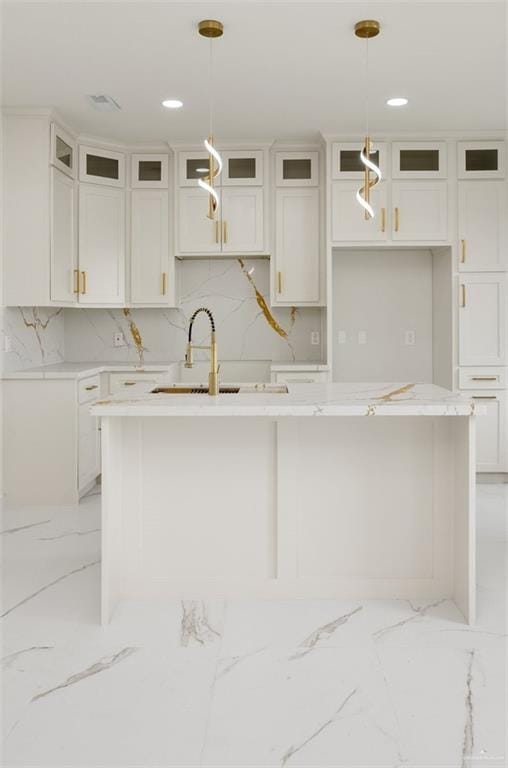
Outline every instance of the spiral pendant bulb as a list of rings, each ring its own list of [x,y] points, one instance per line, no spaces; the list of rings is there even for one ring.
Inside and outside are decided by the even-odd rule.
[[[209,172],[206,179],[198,179],[199,186],[209,194],[209,205],[208,218],[213,219],[219,206],[219,197],[213,185],[215,179],[219,177],[223,168],[223,162],[219,153],[213,145],[213,137],[210,137],[203,142],[209,155]]]
[[[374,210],[370,202],[370,191],[375,185],[381,181],[382,177],[381,170],[370,158],[371,150],[369,137],[366,137],[364,146],[360,153],[360,158],[365,170],[365,178],[363,186],[359,188],[356,194],[356,198],[358,202],[364,210],[366,219],[374,218],[375,214]],[[374,175],[373,179],[370,175],[371,171]]]

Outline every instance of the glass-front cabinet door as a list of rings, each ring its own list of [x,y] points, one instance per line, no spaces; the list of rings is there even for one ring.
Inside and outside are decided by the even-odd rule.
[[[184,186],[197,187],[199,178],[205,178],[209,172],[209,154],[204,150],[202,151],[198,150],[193,152],[189,152],[185,151],[179,152],[178,159],[178,172],[179,186]],[[214,186],[220,186],[220,179],[214,183]]]
[[[260,186],[263,182],[263,151],[259,150],[252,151],[244,150],[237,150],[233,151],[225,151],[221,153],[224,164],[221,180],[222,186]]]
[[[123,188],[125,185],[125,154],[100,148],[80,145],[80,181],[83,181]]]
[[[51,123],[51,164],[69,176],[75,179],[76,173],[75,165],[76,151],[76,144],[72,137],[65,131],[60,128],[56,123]]]
[[[458,142],[458,177],[464,179],[466,178],[471,179],[478,178],[482,179],[493,178],[503,178],[505,174],[505,143],[502,141],[492,141],[478,142]]]
[[[167,189],[168,185],[168,155],[160,154],[133,154],[131,157],[131,188],[163,189]]]
[[[341,180],[354,179],[360,179],[364,173],[364,167],[360,157],[360,153],[363,147],[363,141],[358,142],[340,143],[334,143],[332,146],[332,178]],[[380,168],[383,178],[386,178],[387,173],[386,152],[386,144],[374,141],[371,145],[371,160]]]
[[[447,178],[447,147],[446,142],[393,142],[392,147],[392,178]]]
[[[278,187],[287,186],[294,186],[298,187],[311,186],[317,186],[319,183],[319,170],[318,163],[319,152],[276,152],[276,183]]]

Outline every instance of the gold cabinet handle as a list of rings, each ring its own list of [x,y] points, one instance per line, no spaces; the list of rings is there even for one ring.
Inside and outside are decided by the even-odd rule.
[[[495,376],[474,376],[470,378],[473,381],[497,381],[499,377]]]
[[[166,295],[167,289],[167,274],[166,272],[162,272],[162,287],[161,289],[162,295]]]
[[[282,292],[282,273],[283,272],[279,271],[277,273],[277,289],[279,294],[283,293]]]
[[[383,206],[383,208],[381,208],[381,232],[385,234],[386,228],[386,210]]]
[[[86,294],[87,290],[87,276],[86,271],[82,271],[81,273],[82,281],[81,290],[81,294]]]
[[[122,385],[127,386],[133,386],[138,382],[132,381],[127,381],[122,383],[124,384]]]
[[[462,238],[461,243],[461,256],[460,261],[463,265],[466,261],[466,240]]]
[[[80,290],[80,273],[78,269],[74,269],[73,271],[74,277],[74,285],[73,292],[77,294],[79,294]]]
[[[97,389],[98,389],[98,385],[90,385],[85,387],[85,390],[90,391]]]
[[[219,228],[219,221],[215,221],[215,241],[217,245],[219,242],[220,229]]]
[[[400,214],[399,207],[395,207],[394,211],[395,219],[395,227],[394,225],[395,232],[399,232],[400,226]]]
[[[482,395],[473,395],[472,397],[473,399],[486,400],[493,400],[497,399],[497,396],[495,395],[488,395],[490,396]]]
[[[461,290],[461,294],[460,305],[463,309],[466,305],[466,289],[465,284],[461,284],[460,288]]]
[[[228,225],[227,221],[223,221],[223,242],[226,243],[228,242]]]

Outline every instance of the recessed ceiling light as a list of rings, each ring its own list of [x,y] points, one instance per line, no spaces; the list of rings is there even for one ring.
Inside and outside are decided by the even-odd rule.
[[[170,109],[177,109],[182,107],[184,103],[180,100],[176,99],[168,99],[163,101],[162,100],[162,105],[167,108]]]
[[[392,106],[397,107],[404,106],[408,104],[408,99],[404,97],[395,97],[387,100],[386,103],[388,106]]]

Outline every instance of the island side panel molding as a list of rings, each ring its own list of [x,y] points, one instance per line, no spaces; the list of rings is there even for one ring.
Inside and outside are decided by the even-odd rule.
[[[455,498],[454,496],[454,600],[469,624],[474,624],[476,617],[476,531],[475,493],[476,443],[475,431],[476,426],[476,416],[453,418],[455,455],[454,472]]]

